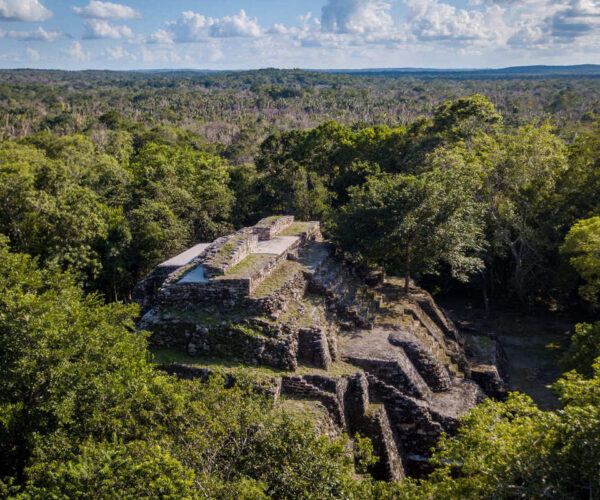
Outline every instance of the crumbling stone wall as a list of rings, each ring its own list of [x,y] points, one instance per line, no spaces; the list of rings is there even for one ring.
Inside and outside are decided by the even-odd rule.
[[[396,345],[402,348],[419,373],[433,391],[437,392],[450,390],[451,382],[448,371],[435,357],[431,355],[429,350],[419,339],[407,332],[400,330],[390,334],[389,341],[392,345]]]
[[[175,272],[179,268],[176,266],[157,266],[147,278],[137,283],[134,289],[132,296],[133,301],[139,304],[141,309],[141,313],[144,314],[155,306],[158,295],[158,291],[163,283],[171,273]]]
[[[194,319],[163,313],[160,317],[152,318],[140,324],[140,329],[146,329],[151,333],[150,342],[159,347],[176,348],[187,351],[190,356],[206,355],[238,360],[253,364],[261,364],[287,370],[296,370],[298,342],[297,333],[284,324],[272,324],[256,319],[250,319],[239,322],[212,324],[202,324]]]
[[[275,318],[282,312],[285,312],[290,301],[299,299],[304,296],[308,282],[307,278],[302,271],[298,271],[290,279],[286,281],[271,293],[263,297],[251,297],[247,299],[247,307],[258,314],[263,314]]]
[[[287,370],[295,370],[297,366],[297,336],[282,325],[275,326],[256,320],[248,320],[242,323],[197,328],[190,336],[187,351],[192,356],[201,354],[243,360],[248,362],[266,365]]]
[[[401,454],[401,446],[397,441],[389,421],[385,407],[372,405],[369,397],[367,377],[362,373],[357,373],[349,379],[348,386],[345,396],[345,409],[351,433],[358,433],[371,439],[375,455],[379,456],[379,461],[368,470],[374,478],[381,480],[398,480],[405,476],[404,466]]]
[[[325,332],[320,328],[310,327],[312,328],[302,328],[298,330],[298,361],[307,363],[313,366],[327,370],[331,367],[332,361],[327,337]]]
[[[428,457],[431,449],[437,441],[443,429],[442,425],[434,420],[425,401],[410,397],[391,385],[387,384],[374,375],[369,373],[367,377],[369,392],[369,397],[372,402],[383,404],[387,411],[395,433],[399,440],[402,449],[407,455],[414,454]]]
[[[421,399],[428,399],[431,395],[431,391],[429,387],[407,357],[398,352],[396,360],[386,360],[367,358],[351,357],[347,357],[347,361],[362,368],[367,372],[372,374],[394,387],[400,388],[406,393]]]
[[[239,263],[256,250],[258,243],[258,236],[251,232],[253,228],[245,228],[235,233],[215,240],[207,249],[201,262],[204,268],[205,275],[209,278],[223,275],[230,269]]]
[[[241,297],[245,297],[250,293],[251,281],[248,277],[240,279],[224,279],[212,280],[200,283],[178,283],[168,287],[164,287],[159,291],[156,302],[159,306],[166,307],[176,307],[181,310],[188,310],[196,308],[200,305],[219,303],[223,303],[232,307],[236,305]]]
[[[266,253],[228,273],[255,248],[259,239],[269,239],[291,224],[293,217],[272,218],[214,242],[202,255],[163,279],[162,271],[148,278],[148,290],[163,280],[156,298],[157,306],[144,315],[139,328],[150,330],[152,344],[185,350],[192,356],[210,356],[295,371],[300,363],[329,371],[336,358],[338,333],[342,329],[354,330],[340,344],[342,359],[365,372],[349,377],[329,377],[316,374],[280,377],[274,398],[281,394],[291,398],[313,400],[326,408],[332,422],[351,435],[358,432],[371,438],[380,461],[371,471],[377,479],[393,479],[422,473],[431,449],[442,431],[451,432],[456,430],[458,416],[479,401],[480,388],[462,375],[471,376],[491,394],[500,393],[502,388],[498,374],[484,363],[477,364],[471,373],[463,348],[465,339],[427,293],[416,290],[408,299],[396,291],[394,279],[381,285],[384,274],[357,269],[333,259],[320,245],[311,245],[305,254],[302,248],[307,241],[321,239],[319,223],[298,223],[293,229],[304,227],[304,231],[291,247],[279,255]],[[299,260],[261,288],[261,297],[253,296],[264,279],[286,259]],[[182,276],[201,264],[210,279],[194,283],[180,282]],[[171,372],[185,378],[207,379],[207,372],[199,368],[172,368]],[[303,299],[308,291],[320,294],[318,315],[311,312]],[[398,297],[403,301],[391,305],[383,321],[374,322],[381,307]]]
[[[294,222],[294,216],[281,216],[277,217],[270,217],[260,220],[253,228],[253,232],[257,235],[260,240],[270,240]]]
[[[438,325],[421,307],[421,303],[432,305],[427,301],[420,301],[410,302],[404,303],[404,313],[410,315],[421,324],[444,352],[459,368],[466,376],[469,376],[470,370],[470,366],[461,346],[454,338],[454,330],[442,330]],[[441,315],[444,314],[436,308],[437,312]],[[445,336],[448,332],[450,336]]]
[[[327,392],[312,384],[300,376],[282,376],[281,395],[292,396],[296,398],[316,400],[323,404],[330,414],[334,422],[341,428],[345,428],[345,420],[343,408],[335,393]]]
[[[218,303],[227,307],[237,307],[248,306],[258,310],[262,307],[266,309],[271,307],[273,311],[285,304],[289,298],[286,293],[296,293],[298,287],[304,287],[303,276],[298,276],[283,288],[284,295],[274,296],[264,299],[249,299],[248,297],[272,271],[286,260],[289,254],[297,249],[300,244],[300,239],[295,244],[291,245],[286,252],[258,262],[255,266],[249,269],[249,276],[244,278],[229,278],[225,276],[220,276],[204,282],[186,283],[179,282],[184,273],[182,269],[178,269],[167,278],[158,294],[156,303],[164,307],[177,307],[185,310],[203,305]],[[192,265],[186,266],[186,272],[198,265],[203,265],[206,273],[206,262],[195,261]],[[250,236],[256,239],[256,235],[252,234]]]

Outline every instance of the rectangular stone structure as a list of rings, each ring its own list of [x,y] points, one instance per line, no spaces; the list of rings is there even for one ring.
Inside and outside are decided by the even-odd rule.
[[[258,235],[259,240],[270,240],[294,222],[294,216],[273,216],[260,220],[253,228],[253,232]]]

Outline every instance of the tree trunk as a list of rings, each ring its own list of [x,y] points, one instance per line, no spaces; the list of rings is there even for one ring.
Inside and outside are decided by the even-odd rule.
[[[407,296],[409,293],[410,287],[409,282],[410,284],[410,272],[411,258],[410,251],[407,251],[405,262],[405,282],[404,291]]]
[[[482,273],[482,295],[484,306],[485,318],[488,318],[490,313],[490,309],[488,291],[487,268]]]

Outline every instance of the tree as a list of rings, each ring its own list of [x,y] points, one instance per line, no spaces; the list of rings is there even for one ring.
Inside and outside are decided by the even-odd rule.
[[[525,300],[528,292],[545,279],[548,284],[555,275],[549,265],[561,238],[559,230],[561,217],[559,200],[560,182],[568,168],[565,146],[548,125],[537,127],[530,125],[519,129],[516,133],[507,133],[496,137],[482,136],[477,139],[475,146],[485,174],[481,191],[481,201],[487,205],[487,231],[490,244],[490,259],[499,259],[502,265],[508,257],[508,269],[512,287],[521,301]]]
[[[335,237],[344,249],[369,261],[385,265],[391,271],[403,270],[405,275],[405,289],[408,293],[411,274],[435,273],[442,262],[449,265],[455,278],[464,280],[471,274],[481,268],[482,263],[477,254],[482,248],[482,226],[476,205],[473,201],[467,181],[457,169],[454,175],[436,169],[418,176],[396,175],[384,175],[369,178],[363,187],[350,189],[350,200],[339,212]]]
[[[433,459],[438,468],[428,480],[428,487],[433,487],[433,498],[597,498],[600,487],[600,359],[593,366],[593,377],[587,379],[574,372],[568,373],[553,385],[564,407],[557,411],[542,411],[525,395],[512,393],[506,402],[487,401],[472,410],[462,421],[462,425],[455,437],[444,436],[439,443]]]
[[[600,217],[592,217],[592,218],[580,220],[571,228],[565,238],[564,242],[560,248],[561,255],[567,259],[569,263],[575,270],[584,282],[579,288],[579,292],[582,297],[596,306],[598,302],[598,295],[600,291]]]
[[[233,195],[229,185],[228,167],[222,159],[207,153],[198,152],[185,148],[148,143],[140,151],[131,166],[134,178],[135,197],[138,204],[151,200],[166,205],[181,222],[186,222],[191,229],[191,240],[195,242],[200,241],[209,241],[229,231],[232,227],[227,223],[233,204]]]
[[[594,360],[600,357],[600,322],[596,322],[592,324],[582,323],[576,325],[574,334],[571,338],[569,347],[562,357],[561,362],[562,367],[566,370],[575,370],[579,373],[587,377],[593,376],[593,370]]]

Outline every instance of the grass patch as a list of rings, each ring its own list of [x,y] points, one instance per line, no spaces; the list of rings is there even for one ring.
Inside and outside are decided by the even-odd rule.
[[[150,347],[150,351],[154,356],[154,363],[159,364],[170,364],[175,363],[210,369],[213,373],[224,375],[229,374],[241,378],[247,378],[260,382],[268,381],[273,378],[278,378],[282,376],[316,374],[328,376],[338,376],[351,375],[364,370],[360,368],[343,361],[337,361],[333,363],[329,371],[308,366],[299,366],[295,372],[283,370],[266,366],[260,366],[252,365],[242,362],[220,357],[208,356],[201,356],[191,357],[184,351],[172,348]]]
[[[185,352],[170,348],[163,348],[151,347],[150,351],[154,356],[154,362],[158,364],[170,364],[175,363],[210,369],[212,373],[223,375],[231,374],[237,378],[248,378],[254,381],[259,382],[269,381],[270,379],[292,374],[291,372],[266,366],[256,366],[247,364],[242,362],[220,357],[206,356],[199,356],[191,357]]]
[[[182,350],[174,348],[167,348],[149,347],[149,351],[153,357],[153,362],[157,364],[171,364],[175,363],[180,364],[193,364],[194,359]]]
[[[294,222],[278,234],[278,236],[298,236],[304,232],[306,232],[309,226],[309,222]]]
[[[331,364],[330,370],[326,370],[310,366],[300,365],[296,371],[296,374],[301,375],[316,374],[331,377],[337,377],[353,375],[364,370],[356,366],[341,360],[339,360]]]
[[[267,254],[251,254],[226,272],[222,277],[218,277],[217,279],[227,279],[248,278],[256,271],[265,265],[274,258],[273,255]]]
[[[298,318],[298,326],[301,328],[306,328],[314,326],[322,326],[327,323],[327,321],[324,306],[324,298],[315,294],[307,294],[303,297],[302,301],[305,308],[305,313]]]
[[[283,216],[274,215],[276,216],[270,216],[266,218],[261,220],[255,227],[266,228],[270,227],[273,223],[274,222],[282,217]]]
[[[332,422],[328,411],[319,401],[298,398],[296,395],[291,397],[287,396],[281,398],[279,402],[280,407],[288,414],[292,414],[297,419],[304,421],[308,421],[311,425],[316,433],[320,434],[327,433],[329,434],[337,430]]]
[[[301,270],[302,265],[297,262],[287,260],[275,268],[258,286],[251,294],[252,297],[264,297],[271,294],[284,284],[284,283],[292,278],[297,272]]]

